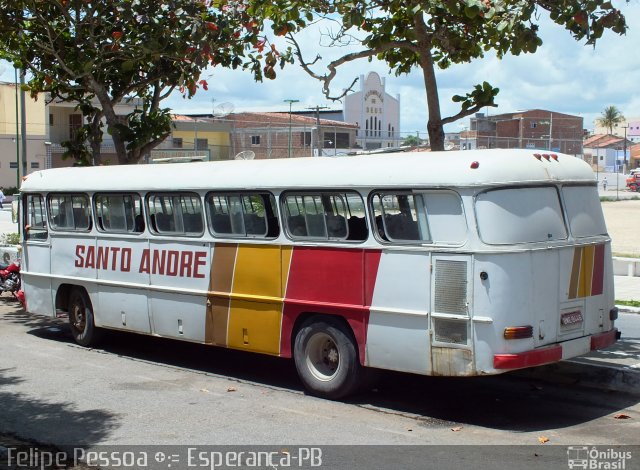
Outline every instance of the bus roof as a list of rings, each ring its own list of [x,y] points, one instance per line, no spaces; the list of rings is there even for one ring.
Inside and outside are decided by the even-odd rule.
[[[409,188],[482,186],[498,184],[536,184],[556,181],[595,182],[594,173],[587,163],[570,155],[519,149],[489,149],[462,151],[395,153],[348,157],[311,157],[307,158],[180,163],[168,165],[142,165],[59,168],[34,172],[27,176],[21,187],[21,191],[105,191],[186,190],[209,189],[229,190],[263,188],[278,188],[299,189],[306,188],[405,187]]]

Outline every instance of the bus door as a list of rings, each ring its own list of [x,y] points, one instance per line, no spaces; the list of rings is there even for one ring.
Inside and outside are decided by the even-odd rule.
[[[98,294],[99,306],[96,321],[101,325],[113,328],[147,333],[151,333],[147,301],[147,290],[149,283],[149,274],[140,269],[149,247],[145,231],[140,197],[136,194],[95,194],[96,219],[97,230],[103,234],[96,239],[96,251],[95,260],[97,271],[96,275],[100,285]]]
[[[474,371],[473,348],[473,336],[472,325],[473,311],[471,302],[472,294],[472,285],[470,281],[472,272],[472,256],[451,254],[433,254],[431,265],[432,274],[431,279],[431,321],[430,326],[432,374],[452,376],[461,375],[469,375]]]
[[[22,287],[24,291],[29,312],[43,315],[54,316],[55,312],[52,293],[50,271],[51,273],[51,243],[48,231],[44,196],[40,194],[25,194],[23,198],[23,210],[20,223],[22,231],[23,247],[21,266]],[[36,276],[32,274],[45,274],[42,276]]]

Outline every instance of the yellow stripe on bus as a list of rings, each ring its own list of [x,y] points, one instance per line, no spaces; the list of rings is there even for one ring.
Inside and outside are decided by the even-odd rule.
[[[574,253],[571,274],[568,298],[573,299],[578,296],[578,289],[580,273],[580,269],[582,254],[582,248],[574,248]]]
[[[587,297],[591,295],[591,291],[593,268],[594,262],[595,246],[593,245],[583,247],[581,259],[580,280],[579,284],[578,297]]]
[[[233,296],[252,295],[262,296],[266,299],[260,302],[236,299],[232,299],[230,303],[228,335],[228,346],[235,348],[277,355],[280,351],[280,336],[283,302],[291,256],[291,249],[275,245],[240,245],[236,258],[232,290]]]
[[[230,302],[228,295],[231,291],[235,261],[238,249],[238,244],[231,244],[217,243],[214,247],[212,255],[211,270],[209,286],[209,293],[207,299],[207,313],[205,325],[205,342],[211,344],[223,346],[227,346],[227,331]],[[218,292],[223,294],[214,295],[213,292]]]

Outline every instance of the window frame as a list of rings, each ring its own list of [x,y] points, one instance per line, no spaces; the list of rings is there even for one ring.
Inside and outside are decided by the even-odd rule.
[[[423,194],[425,190],[413,190],[385,188],[383,189],[375,189],[370,192],[368,198],[368,207],[370,214],[370,223],[374,236],[380,243],[388,245],[429,245],[434,244],[431,235],[426,208],[423,198]],[[382,221],[384,237],[380,234],[376,219],[377,215],[374,206],[374,199],[377,195],[406,196],[413,196],[416,200],[420,200],[419,205],[416,201],[416,223],[419,231],[421,225],[427,230],[428,239],[398,239],[389,237],[386,223],[383,212]]]
[[[93,193],[92,201],[95,218],[95,224],[96,230],[102,233],[124,235],[129,234],[138,236],[144,233],[148,227],[147,219],[145,215],[145,205],[143,196],[135,192],[116,192],[112,193],[108,192]],[[134,223],[133,230],[123,230],[105,229],[103,221],[99,221],[101,218],[98,208],[98,199],[101,197],[115,197],[118,196],[130,196],[133,198],[137,198],[140,208],[140,214],[135,214],[135,200],[134,203]],[[136,223],[135,219],[141,215],[144,226],[141,231],[136,231]]]
[[[272,192],[258,190],[256,191],[210,191],[205,194],[204,202],[207,219],[207,227],[212,237],[219,239],[228,239],[272,240],[277,238],[282,231],[282,225],[278,213],[278,208],[277,199]],[[242,216],[244,233],[230,233],[218,232],[215,230],[213,222],[215,214],[211,210],[213,206],[209,201],[214,197],[235,197],[241,198],[259,196],[263,202],[265,195],[269,199],[270,211],[265,207],[263,219],[265,223],[265,234],[247,233],[244,215],[255,215],[255,212],[249,213],[244,212],[245,207],[241,200]],[[271,228],[269,219],[276,222],[276,233],[269,235]],[[226,201],[226,208],[230,207],[228,199]],[[229,211],[229,218],[231,221],[231,214]],[[268,215],[271,211],[271,216]]]
[[[365,199],[360,192],[351,189],[339,190],[332,189],[328,190],[318,189],[320,190],[290,190],[282,192],[279,197],[282,225],[286,237],[293,241],[305,242],[342,243],[356,244],[365,242],[369,239],[370,226],[367,214],[367,208]],[[326,235],[324,237],[313,235],[301,235],[292,233],[289,221],[291,217],[303,215],[305,222],[305,230],[308,230],[308,218],[306,213],[291,214],[287,202],[287,198],[292,197],[308,197],[310,196],[319,197],[323,210],[324,227]],[[357,196],[362,204],[363,216],[363,220],[365,227],[364,238],[350,239],[349,219],[353,217],[348,200],[348,195]],[[343,237],[333,236],[329,234],[329,225],[327,216],[338,216],[344,218],[345,234]],[[344,208],[344,214],[337,212],[336,201],[334,200],[330,202],[335,211],[332,215],[327,213],[324,201],[325,197],[340,198]],[[322,215],[320,213],[311,215]]]
[[[25,241],[35,241],[44,242],[48,241],[49,235],[49,228],[48,213],[46,203],[46,196],[41,193],[24,193],[22,201],[24,207],[23,212],[23,219],[25,222]],[[30,219],[29,214],[29,208],[32,206],[28,203],[30,198],[37,198],[40,200],[40,212],[42,225],[34,225]],[[41,234],[45,236],[37,236]]]
[[[46,195],[47,218],[50,228],[55,232],[90,233],[93,227],[93,216],[91,197],[88,193],[76,192],[51,192]],[[71,211],[73,215],[74,227],[59,226],[54,220],[59,214],[52,216],[52,205],[51,200],[57,197],[63,197],[70,198],[72,206]],[[73,207],[74,199],[79,197],[85,199],[88,212],[87,216],[88,222],[87,226],[78,228],[76,225],[76,218],[75,211]]]
[[[172,237],[201,238],[205,231],[206,218],[204,212],[202,198],[199,193],[191,191],[152,191],[145,194],[144,202],[146,217],[145,221],[147,229],[151,234],[157,236]],[[171,216],[175,225],[177,212],[174,208],[179,207],[180,217],[180,221],[182,225],[182,230],[158,230],[156,219],[157,212],[152,209],[151,203],[152,199],[157,197],[170,197],[172,213]],[[182,198],[186,196],[194,199],[198,201],[200,209],[200,219],[202,226],[200,232],[186,232],[184,214],[182,210]],[[174,198],[179,198],[179,204],[175,204]],[[168,215],[164,211],[162,214]]]

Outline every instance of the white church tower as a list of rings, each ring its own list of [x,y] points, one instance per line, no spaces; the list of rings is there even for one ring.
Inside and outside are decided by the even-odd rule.
[[[385,91],[385,79],[380,77],[376,72],[370,72],[365,79],[364,75],[360,75],[360,91],[352,93],[346,96],[344,102],[344,118],[345,122],[357,123],[359,127],[357,131],[356,141],[359,146],[367,150],[399,146],[401,142],[400,133],[400,96],[393,97]]]

